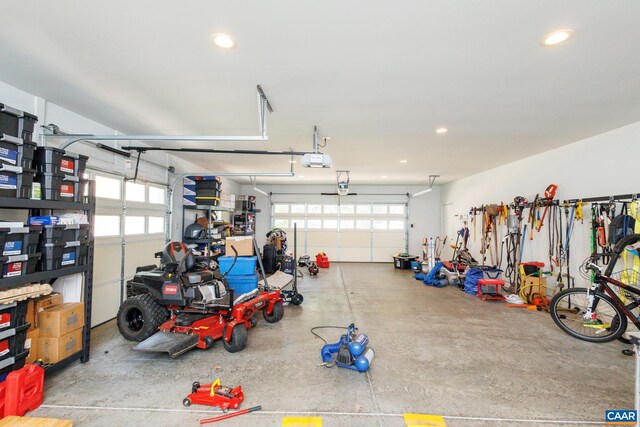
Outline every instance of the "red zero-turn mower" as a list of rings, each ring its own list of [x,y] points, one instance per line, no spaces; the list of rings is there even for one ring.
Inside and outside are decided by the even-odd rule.
[[[161,267],[151,266],[139,267],[133,279],[127,283],[127,298],[118,310],[117,323],[121,335],[127,340],[139,342],[132,350],[150,352],[166,352],[174,358],[194,348],[210,349],[216,340],[221,340],[226,350],[233,353],[244,349],[247,341],[247,330],[255,325],[254,312],[262,310],[265,321],[272,323],[280,321],[284,313],[283,302],[279,290],[257,292],[247,300],[234,302],[234,296],[225,279],[216,272],[209,270],[204,257],[197,258],[182,242],[170,242],[163,250],[155,255],[161,259]]]

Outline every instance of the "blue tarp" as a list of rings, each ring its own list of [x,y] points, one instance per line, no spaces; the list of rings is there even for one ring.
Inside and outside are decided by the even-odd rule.
[[[473,295],[477,295],[478,291],[478,280],[482,279],[484,276],[483,270],[474,268],[472,268],[467,271],[465,278],[464,287],[464,291],[469,294]]]
[[[442,266],[442,262],[438,262],[429,272],[428,274],[419,273],[413,276],[417,280],[422,280],[424,284],[437,287],[444,287],[446,284],[437,277]]]

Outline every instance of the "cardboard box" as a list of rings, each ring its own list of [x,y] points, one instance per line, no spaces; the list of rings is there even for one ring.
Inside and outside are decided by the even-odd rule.
[[[38,358],[43,360],[45,364],[58,362],[82,350],[82,329],[77,329],[77,330],[57,338],[45,337],[46,338],[40,337],[38,340]]]
[[[237,252],[238,252],[238,256],[254,256],[253,236],[236,236],[234,237],[227,237],[225,241],[225,254],[228,256],[234,256],[235,254],[231,247],[233,245]]]
[[[34,304],[34,324],[36,328],[39,326],[39,315],[47,308],[63,304],[63,298],[62,294],[58,293],[51,293],[51,294],[41,297],[35,299],[31,302]]]
[[[55,306],[48,309],[39,314],[39,321],[40,337],[51,338],[56,338],[61,337],[84,326],[84,303],[66,303],[61,305]]]
[[[38,352],[39,329],[35,328],[37,329],[32,329],[27,332],[24,348],[30,350],[29,356],[26,359],[25,364],[31,364],[37,360]]]

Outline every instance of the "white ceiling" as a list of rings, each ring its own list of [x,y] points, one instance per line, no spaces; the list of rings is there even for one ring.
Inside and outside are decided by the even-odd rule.
[[[426,184],[429,174],[442,174],[442,183],[640,120],[640,1],[552,0],[399,1],[345,0],[302,1],[298,0],[191,0],[186,2],[163,0],[57,1],[3,1],[0,31],[0,79],[127,133],[208,134],[258,134],[255,84],[262,84],[276,111],[269,117],[269,143],[190,143],[186,146],[245,149],[310,150],[313,124],[332,139],[325,150],[334,158],[333,170],[297,170],[304,178],[258,179],[262,182],[335,182],[335,169],[351,169],[352,183]],[[184,158],[213,169],[234,172],[287,171],[288,157],[192,155]],[[555,47],[540,47],[541,37],[558,28],[573,28],[576,35],[566,43]],[[221,51],[210,44],[211,33],[228,32],[238,39],[237,50]],[[451,129],[447,135],[434,134],[439,125]]]

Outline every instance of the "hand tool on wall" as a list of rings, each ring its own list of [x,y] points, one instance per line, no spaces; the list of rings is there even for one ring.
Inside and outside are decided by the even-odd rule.
[[[537,211],[537,207],[539,199],[539,194],[536,194],[536,195],[531,205],[529,212],[528,220],[530,227],[530,231],[529,240],[533,240],[533,234],[535,227],[536,215]]]
[[[547,188],[544,193],[545,198],[544,199],[544,209],[536,230],[538,233],[541,229],[549,207],[553,201],[554,197],[555,197],[558,186],[554,184],[550,184]]]

